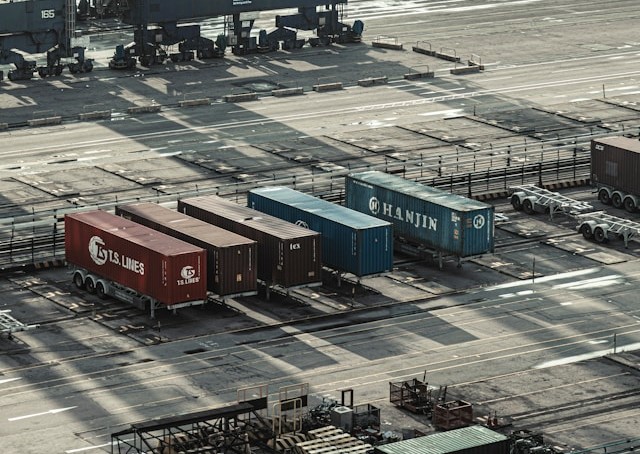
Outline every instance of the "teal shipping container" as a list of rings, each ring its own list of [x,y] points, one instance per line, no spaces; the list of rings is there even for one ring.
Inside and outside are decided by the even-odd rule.
[[[290,222],[307,227],[322,234],[322,258],[325,265],[336,270],[351,273],[359,277],[391,271],[393,264],[393,235],[391,223],[300,192],[286,187],[267,187],[250,190],[248,194],[248,206],[257,210]]]
[[[470,426],[467,427],[386,444],[375,447],[374,454],[508,454],[510,446],[509,437],[482,426]]]
[[[446,254],[462,257],[477,256],[494,250],[494,207],[488,204],[444,191],[393,175],[377,171],[367,171],[348,175],[345,182],[346,198],[346,206],[353,209],[393,223],[395,237],[401,237],[411,243],[419,244]]]

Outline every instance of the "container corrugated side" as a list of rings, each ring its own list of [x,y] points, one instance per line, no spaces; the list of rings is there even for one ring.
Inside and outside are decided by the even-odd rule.
[[[116,207],[116,214],[130,220],[207,250],[207,288],[216,294],[222,296],[253,293],[257,292],[257,245],[255,241],[213,225],[154,203],[139,203]]]
[[[640,140],[624,137],[611,137],[607,138],[595,139],[591,141],[591,182],[592,186],[605,185],[635,195],[640,195]]]
[[[420,437],[382,445],[375,447],[374,454],[509,454],[509,439],[504,435],[482,426],[470,426],[468,427],[433,434]]]
[[[360,277],[390,271],[393,266],[393,235],[391,223],[373,217],[285,187],[266,187],[250,190],[248,194],[248,203],[250,207],[296,224],[303,225],[311,229],[322,233],[323,243],[322,257],[326,266],[339,270],[348,272]]]
[[[66,258],[69,263],[86,269],[99,276],[130,288],[142,294],[147,295],[166,305],[205,300],[207,296],[206,281],[206,251],[200,248],[115,215],[100,210],[65,215],[65,246]]]
[[[494,251],[494,207],[488,204],[450,193],[393,175],[375,171],[348,174],[345,181],[346,203],[348,207],[393,223],[395,237],[402,237],[408,241],[421,244],[434,249],[461,257],[468,257]]]
[[[307,285],[316,285],[322,281],[322,246],[321,235],[317,232],[300,227],[276,218],[215,196],[204,196],[178,200],[178,211],[254,240],[258,243],[258,278],[270,285],[274,284],[288,288]]]

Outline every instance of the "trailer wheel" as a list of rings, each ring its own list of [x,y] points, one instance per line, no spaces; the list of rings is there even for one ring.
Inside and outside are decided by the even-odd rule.
[[[522,203],[519,197],[520,196],[514,195],[511,198],[511,203],[513,207],[516,211],[521,211],[522,209]]]
[[[588,224],[583,224],[580,230],[584,238],[589,240],[593,238],[593,232],[590,225]]]
[[[598,198],[603,204],[607,205],[611,205],[612,201],[611,202],[611,197],[606,189],[601,189],[598,194]]]
[[[85,281],[85,285],[87,292],[91,294],[95,294],[96,292],[96,288],[95,283],[91,277],[87,277]]]
[[[102,282],[98,282],[95,286],[95,288],[97,296],[101,299],[106,299],[107,297],[107,295],[105,291],[104,285]]]
[[[599,243],[604,243],[608,240],[607,235],[605,231],[602,227],[596,227],[593,234],[595,240]]]
[[[613,193],[613,194],[611,198],[613,206],[616,208],[622,208],[623,206],[623,201],[621,196],[618,192]]]
[[[81,290],[85,289],[85,284],[81,273],[80,272],[76,272],[73,277],[73,281],[76,287],[77,288]]]
[[[633,198],[632,197],[628,197],[624,199],[624,209],[630,213],[635,213],[635,212],[637,208],[636,204]]]
[[[534,212],[533,204],[531,200],[529,199],[525,199],[522,204],[523,206],[523,210],[528,214],[533,214]]]

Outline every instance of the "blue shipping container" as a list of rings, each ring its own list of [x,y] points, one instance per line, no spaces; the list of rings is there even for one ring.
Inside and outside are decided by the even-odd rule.
[[[248,196],[248,203],[250,207],[290,222],[305,226],[322,234],[322,262],[330,268],[351,273],[358,277],[390,271],[393,266],[393,243],[392,224],[376,218],[285,187],[266,187],[250,190]]]
[[[361,212],[370,214],[393,223],[395,236],[404,238],[408,241],[424,245],[435,250],[460,257],[468,257],[494,251],[494,207],[488,204],[447,192],[396,176],[377,171],[368,171],[347,175],[346,180],[346,206]]]

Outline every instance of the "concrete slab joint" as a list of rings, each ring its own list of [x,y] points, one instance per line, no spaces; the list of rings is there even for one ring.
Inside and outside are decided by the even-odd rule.
[[[55,125],[59,124],[63,121],[61,116],[51,116],[53,117],[48,117],[29,120],[28,119],[27,124],[30,126],[34,126]]]
[[[372,43],[372,47],[383,48],[394,50],[403,50],[403,46],[401,42],[400,44],[397,37],[382,36],[378,36]]]
[[[258,94],[254,92],[250,93],[246,93],[234,94],[225,95],[224,98],[223,98],[225,102],[237,102],[257,100],[258,98]]]
[[[480,66],[462,66],[464,67],[459,67],[451,69],[450,72],[451,74],[458,75],[474,73],[476,73],[480,72]]]
[[[459,57],[455,55],[444,53],[437,53],[437,51],[434,55],[435,57],[449,61],[455,62],[459,62],[461,61],[460,57]]]
[[[79,118],[81,121],[95,119],[106,119],[111,118],[111,113],[110,109],[105,111],[98,111],[81,113],[79,114]]]
[[[436,54],[436,52],[430,49],[426,49],[421,47],[415,46],[413,46],[412,49],[415,52],[430,56],[435,56]]]
[[[206,105],[212,104],[211,103],[209,98],[199,98],[201,99],[197,99],[183,100],[179,102],[179,106],[182,107],[188,107]]]
[[[148,106],[141,106],[129,107],[126,111],[130,114],[139,113],[158,112],[162,109],[160,105],[150,105]]]
[[[384,84],[388,82],[388,78],[385,76],[381,77],[371,77],[363,79],[358,80],[358,85],[361,86],[371,86],[380,83]]]
[[[319,84],[313,85],[313,91],[320,92],[324,91],[339,90],[343,89],[343,85],[342,82],[333,82],[335,83],[331,83]]]
[[[399,44],[382,42],[373,42],[372,45],[373,47],[390,49],[393,50],[403,50],[403,44]]]
[[[303,94],[304,92],[303,87],[292,87],[290,88],[276,89],[272,90],[272,95],[278,97],[297,95]]]
[[[413,72],[415,73],[410,73],[404,74],[404,79],[409,80],[413,80],[423,78],[433,78],[434,76],[434,72]]]

